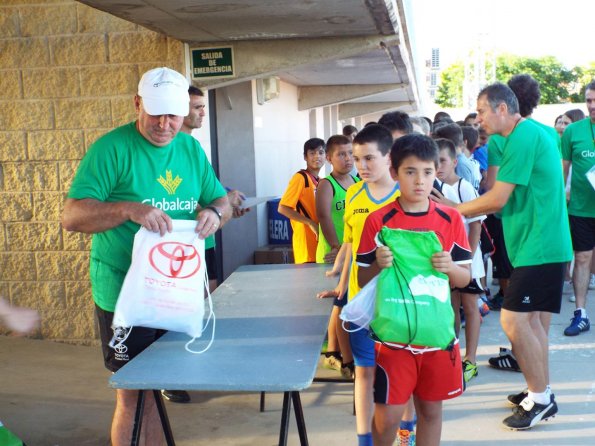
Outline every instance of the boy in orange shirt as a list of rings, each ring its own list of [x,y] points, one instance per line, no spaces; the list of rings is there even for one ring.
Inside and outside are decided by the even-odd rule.
[[[293,231],[292,243],[295,262],[296,264],[316,262],[316,256],[318,229],[318,219],[316,214],[315,193],[319,181],[318,174],[324,163],[325,155],[325,142],[319,138],[312,138],[304,143],[304,159],[307,165],[306,169],[302,169],[293,175],[286,190],[279,203],[278,212],[290,219]]]

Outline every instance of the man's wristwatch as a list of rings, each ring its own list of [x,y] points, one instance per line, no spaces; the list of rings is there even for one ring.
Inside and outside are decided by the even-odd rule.
[[[204,209],[209,209],[215,213],[218,217],[220,222],[222,219],[222,214],[220,210],[217,207],[210,205],[209,206],[205,206]]]

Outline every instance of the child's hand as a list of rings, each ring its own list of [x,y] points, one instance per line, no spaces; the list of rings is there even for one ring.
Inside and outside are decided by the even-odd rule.
[[[445,251],[441,251],[443,252],[438,252],[433,255],[431,259],[432,265],[437,271],[447,274],[453,270],[454,264],[451,257],[450,253]]]
[[[380,269],[384,269],[391,266],[393,261],[393,256],[391,250],[386,246],[381,246],[376,249],[376,263]]]
[[[338,284],[336,288],[332,290],[327,290],[317,293],[316,297],[319,298],[335,298],[335,297],[339,298],[340,301],[344,295],[346,290],[345,290],[341,284]]]
[[[332,248],[324,257],[324,263],[330,264],[335,262],[335,260],[339,251],[339,250],[338,246],[337,248]]]
[[[333,267],[333,269],[326,271],[325,274],[326,277],[333,277],[338,275],[342,272],[339,270],[335,270]]]
[[[308,228],[315,234],[316,238],[317,241],[318,239],[318,224],[314,222],[311,220],[309,220],[307,224]]]

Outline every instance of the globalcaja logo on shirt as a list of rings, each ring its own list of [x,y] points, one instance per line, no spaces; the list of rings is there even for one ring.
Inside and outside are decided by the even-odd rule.
[[[165,212],[176,211],[187,211],[190,215],[195,211],[198,205],[198,201],[193,197],[188,200],[181,199],[177,197],[168,201],[165,197],[158,201],[154,198],[147,198],[141,201],[142,203],[155,207]],[[171,170],[166,170],[165,178],[161,175],[156,181],[167,191],[168,195],[174,195],[177,189],[183,180],[178,174],[174,178]]]
[[[177,174],[174,179],[171,170],[166,170],[166,177],[161,176],[156,180],[165,188],[169,195],[175,194],[176,190],[183,180]]]

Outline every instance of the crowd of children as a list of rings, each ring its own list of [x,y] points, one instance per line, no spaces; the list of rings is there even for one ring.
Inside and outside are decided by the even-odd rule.
[[[299,214],[292,222],[294,233],[318,234],[318,244],[293,244],[297,259],[334,264],[328,275],[340,275],[336,289],[319,292],[318,297],[334,297],[335,303],[329,324],[328,345],[323,364],[340,371],[346,378],[355,376],[356,431],[359,445],[424,445],[439,445],[442,422],[442,401],[459,396],[478,373],[476,358],[482,316],[503,306],[503,315],[510,319],[519,312],[528,316],[559,311],[559,306],[550,300],[544,309],[537,304],[528,309],[517,309],[512,297],[504,298],[508,278],[514,283],[512,295],[518,294],[528,274],[545,267],[556,270],[552,280],[557,280],[558,265],[564,262],[569,251],[563,242],[557,255],[544,262],[512,265],[507,256],[499,215],[489,217],[500,224],[493,240],[484,221],[487,215],[502,211],[508,229],[507,237],[515,237],[519,224],[507,212],[530,187],[521,180],[501,180],[488,172],[488,134],[505,143],[500,152],[502,165],[512,165],[514,155],[506,146],[508,139],[516,143],[517,134],[528,135],[549,151],[552,146],[549,133],[532,124],[516,132],[517,125],[526,119],[518,114],[518,101],[510,100],[507,85],[495,84],[479,94],[489,109],[470,114],[463,122],[454,123],[446,113],[438,113],[433,121],[422,117],[411,119],[403,112],[386,113],[377,123],[369,123],[359,132],[352,126],[346,126],[344,133],[305,147],[304,155],[312,185],[319,184],[315,196],[316,215],[303,213],[304,205],[297,198],[295,183],[308,184],[304,173],[295,174],[278,210],[289,217]],[[372,329],[351,323],[347,334],[338,318],[342,307],[358,296],[358,291],[375,277],[386,281],[385,269],[397,268],[393,254],[398,247],[384,245],[379,238],[383,227],[419,232],[435,232],[442,248],[427,259],[434,271],[444,274],[449,283],[451,306],[441,310],[446,318],[453,315],[455,339],[447,348],[382,341]],[[530,389],[540,387],[527,371],[525,375],[529,389],[514,396],[516,408],[503,424],[512,429],[525,429],[556,414],[557,407],[548,383],[545,391]],[[502,348],[499,355],[488,361],[495,368],[522,371],[513,353],[522,344],[510,334],[513,349]],[[494,277],[505,281],[498,295],[491,297],[486,282],[487,257],[498,250],[500,258],[495,263]],[[324,149],[333,171],[320,182],[317,177],[321,164],[311,165],[309,151],[320,154]],[[461,358],[458,341],[462,318],[465,324],[465,355]],[[400,299],[402,305],[418,292],[410,281]],[[495,192],[480,196],[495,186],[503,199],[495,199]],[[512,259],[518,262],[517,251],[524,249],[516,247]],[[531,160],[539,171],[541,160]],[[556,177],[560,175],[550,168],[547,173]],[[557,185],[552,185],[552,192],[557,198]],[[565,234],[569,229],[561,223],[560,229]]]

